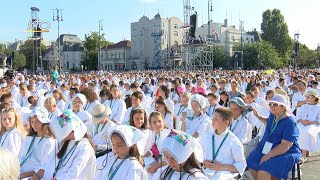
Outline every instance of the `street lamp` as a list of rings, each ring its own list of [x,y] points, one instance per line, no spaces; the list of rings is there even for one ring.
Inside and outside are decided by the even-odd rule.
[[[57,9],[53,9],[53,21],[57,21],[58,23],[58,57],[57,59],[59,64],[59,68],[58,69],[61,74],[61,67],[62,69],[61,63],[62,59],[61,56],[62,58],[60,51],[60,40],[61,42],[60,35],[60,21],[63,21],[62,10],[63,9],[61,9],[55,8]],[[56,16],[54,12],[56,11]]]

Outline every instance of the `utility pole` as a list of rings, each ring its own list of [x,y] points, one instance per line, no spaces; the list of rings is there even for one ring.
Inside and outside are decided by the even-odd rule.
[[[295,33],[294,36],[294,57],[293,68],[295,69],[297,68],[299,53],[299,46],[300,46],[299,42],[299,38],[300,34],[299,33]]]
[[[244,67],[243,60],[243,37],[244,25],[244,21],[240,20],[240,24],[241,38],[241,67],[242,71]]]
[[[60,41],[61,43],[60,34],[60,21],[63,21],[62,10],[63,9],[61,9],[55,8],[57,9],[53,9],[53,21],[57,21],[58,25],[58,56],[57,58],[59,67],[58,69],[60,74],[61,72],[61,68],[62,68],[61,64],[62,58],[60,50]],[[55,13],[56,10],[56,15]]]
[[[98,69],[97,67],[98,71],[99,71],[101,67],[101,32],[103,29],[102,20],[99,20],[99,43],[98,58]]]

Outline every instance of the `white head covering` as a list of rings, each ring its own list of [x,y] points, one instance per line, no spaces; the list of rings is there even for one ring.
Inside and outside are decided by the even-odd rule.
[[[116,125],[110,132],[110,137],[111,137],[113,133],[118,133],[123,139],[124,140],[127,147],[131,147],[132,145],[137,144],[139,153],[142,155],[144,154],[144,149],[146,145],[145,142],[146,142],[145,139],[146,137],[144,133],[138,129],[134,127],[126,125]]]
[[[190,156],[193,152],[198,162],[203,162],[204,159],[203,155],[203,151],[201,146],[198,141],[190,135],[184,132],[177,131],[172,129],[168,136],[166,138],[163,142],[161,147],[159,148],[163,155],[164,150],[168,153],[180,164],[184,163]]]
[[[76,93],[78,94],[75,94],[72,100],[72,101],[76,98],[78,97],[81,101],[83,104],[84,105],[87,101],[86,97],[84,97],[86,96],[80,93]]]
[[[188,109],[192,110],[192,104],[191,106],[192,101],[195,101],[199,103],[201,109],[206,107],[206,98],[204,96],[197,94],[193,94],[195,95],[192,95],[188,103]]]
[[[57,120],[56,121],[52,121],[51,124],[50,124],[53,130],[58,141],[62,141],[63,140],[73,131],[74,133],[75,141],[78,141],[82,139],[87,132],[87,128],[80,118],[70,110],[66,110],[62,115],[58,116]]]
[[[275,94],[272,98],[271,100],[267,101],[268,103],[273,102],[271,103],[276,103],[284,106],[285,108],[286,106],[287,111],[290,111],[290,106],[288,105],[288,101],[283,95],[279,94]],[[269,109],[270,109],[270,108],[268,105]]]
[[[35,107],[31,113],[30,117],[37,116],[38,120],[42,123],[44,124],[52,122],[51,121],[48,117],[48,112],[46,108],[42,107],[36,107],[36,109]]]

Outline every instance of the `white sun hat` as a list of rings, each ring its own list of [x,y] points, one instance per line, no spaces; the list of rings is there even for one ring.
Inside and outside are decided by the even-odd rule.
[[[41,123],[46,124],[51,122],[51,121],[48,117],[48,112],[46,108],[42,107],[36,107],[31,113],[30,118],[36,116]]]

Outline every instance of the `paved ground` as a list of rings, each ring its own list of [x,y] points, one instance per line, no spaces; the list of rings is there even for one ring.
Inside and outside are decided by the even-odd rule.
[[[302,171],[302,175],[301,179],[304,180],[320,180],[320,153],[313,153],[301,167]]]

